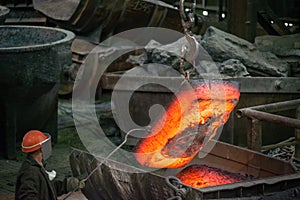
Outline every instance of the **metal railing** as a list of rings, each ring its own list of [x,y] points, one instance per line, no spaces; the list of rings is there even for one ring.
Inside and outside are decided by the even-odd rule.
[[[248,148],[259,152],[262,148],[262,121],[270,122],[290,127],[295,128],[295,152],[294,157],[300,160],[300,99],[295,99],[297,100],[293,100],[268,104],[250,107],[237,110],[236,114],[238,118],[247,117],[247,144]],[[295,118],[293,118],[282,116],[275,114],[271,114],[275,112],[290,110],[294,110],[292,109],[296,109],[296,114]]]

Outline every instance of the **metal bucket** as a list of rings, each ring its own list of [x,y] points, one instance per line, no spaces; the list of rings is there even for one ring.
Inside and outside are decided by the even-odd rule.
[[[2,93],[0,97],[0,131],[1,151],[5,157],[14,158],[16,150],[16,142],[20,140],[27,131],[31,129],[39,129],[51,133],[55,142],[57,133],[57,102],[58,84],[60,80],[62,66],[71,64],[71,53],[70,46],[75,35],[71,32],[61,29],[33,26],[0,26],[0,89]]]

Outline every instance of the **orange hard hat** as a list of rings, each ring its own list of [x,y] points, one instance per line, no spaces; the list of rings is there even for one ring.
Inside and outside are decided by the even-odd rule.
[[[48,138],[45,134],[40,131],[36,130],[30,130],[24,135],[22,143],[22,151],[27,153],[29,152],[33,152],[41,148],[42,147],[42,143],[48,139]]]

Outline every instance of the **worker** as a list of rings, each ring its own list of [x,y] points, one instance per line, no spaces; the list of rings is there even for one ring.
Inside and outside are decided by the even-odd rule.
[[[31,130],[27,132],[23,138],[22,145],[22,151],[28,154],[19,171],[17,178],[15,196],[15,200],[42,200],[56,200],[58,196],[77,189],[84,187],[77,178],[73,177],[66,178],[62,181],[54,180],[56,176],[56,172],[53,170],[50,172],[45,169],[44,162],[46,160],[50,157],[52,150],[51,141],[51,137],[49,134],[36,130]]]

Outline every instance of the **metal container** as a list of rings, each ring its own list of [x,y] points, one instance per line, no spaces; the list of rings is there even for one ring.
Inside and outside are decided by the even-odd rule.
[[[168,199],[175,196],[179,196],[183,199],[220,199],[224,198],[237,199],[245,197],[260,196],[266,196],[270,194],[275,194],[291,188],[299,186],[300,178],[299,174],[295,174],[295,171],[290,163],[283,161],[249,150],[217,141],[212,151],[208,152],[204,158],[195,157],[188,165],[182,168],[153,170],[152,172],[147,171],[113,160],[106,160],[100,157],[95,157],[89,153],[74,149],[70,156],[70,160],[72,171],[74,176],[83,175],[87,176],[92,173],[87,182],[83,192],[88,199]],[[225,170],[230,172],[252,177],[254,179],[247,181],[238,183],[214,186],[200,189],[191,188],[181,184],[177,186],[170,184],[168,177],[172,177],[185,168],[194,164],[200,164]],[[105,163],[100,165],[101,161]]]
[[[0,26],[0,89],[2,93],[0,97],[0,131],[1,151],[7,158],[14,158],[16,150],[16,142],[19,142],[26,132],[31,129],[39,129],[50,133],[55,141],[57,134],[57,100],[58,84],[60,81],[62,66],[71,64],[71,53],[70,46],[75,35],[71,32],[61,29],[33,26]]]

